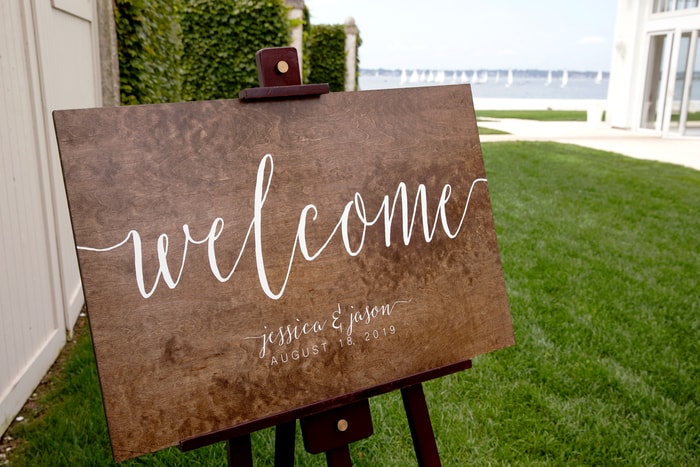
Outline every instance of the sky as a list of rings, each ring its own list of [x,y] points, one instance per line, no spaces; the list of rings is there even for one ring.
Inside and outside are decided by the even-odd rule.
[[[311,16],[311,24],[343,24],[348,17],[353,17],[359,30],[362,43],[360,50],[360,68],[459,70],[464,69],[529,69],[587,71],[609,71],[612,54],[614,30],[618,0],[304,0]]]

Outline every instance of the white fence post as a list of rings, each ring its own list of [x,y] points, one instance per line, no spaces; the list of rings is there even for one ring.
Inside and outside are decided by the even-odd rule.
[[[356,62],[358,29],[353,18],[349,16],[345,23],[345,31],[346,35],[345,46],[346,63],[345,86],[345,91],[356,91]]]
[[[286,4],[291,8],[288,14],[289,21],[298,23],[292,28],[291,35],[291,45],[297,49],[299,68],[300,73],[302,73],[303,59],[302,60],[303,42],[303,18],[304,0],[286,0]]]

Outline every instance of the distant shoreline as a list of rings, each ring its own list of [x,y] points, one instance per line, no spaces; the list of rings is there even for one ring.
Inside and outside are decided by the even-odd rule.
[[[460,73],[465,72],[470,76],[475,71],[479,73],[486,72],[490,74],[501,73],[504,77],[510,69],[516,74],[524,74],[533,77],[545,78],[550,72],[558,77],[565,69],[553,69],[549,70],[545,69],[497,68],[490,69],[480,68],[468,68],[466,69],[441,69],[450,76],[455,72]],[[406,68],[405,70],[397,69],[376,69],[360,68],[360,75],[400,76],[402,72],[411,73],[414,71],[434,72],[441,71],[440,69],[422,68],[412,69]],[[589,70],[585,71],[579,70],[566,70],[571,78],[589,78],[593,79],[600,72],[605,79],[609,79],[609,72],[604,70]]]
[[[473,100],[475,110],[566,110],[597,111],[605,108],[607,103],[607,99],[549,99],[527,98],[510,98],[506,97],[500,98],[482,98],[474,97]],[[375,91],[383,89],[368,89],[360,91]],[[403,90],[410,86],[404,86]],[[398,88],[386,88],[385,90]]]
[[[435,72],[427,70],[404,72],[396,70],[374,70],[362,69],[359,78],[359,90],[371,90],[461,84],[471,84],[474,98],[474,105],[477,110],[585,110],[596,111],[604,107],[607,100],[609,74],[593,72],[550,72],[542,70],[513,70],[513,73],[505,73],[501,70],[483,70],[470,74],[459,71]]]

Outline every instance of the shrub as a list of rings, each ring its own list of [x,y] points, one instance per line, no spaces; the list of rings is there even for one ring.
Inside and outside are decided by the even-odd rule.
[[[288,46],[290,41],[290,24],[287,16],[288,10],[283,0],[190,0],[185,4],[181,17],[182,38],[184,52],[182,57],[183,81],[183,97],[187,100],[199,100],[237,97],[241,89],[258,86],[255,54],[260,48]]]
[[[345,62],[345,32],[344,25],[312,25],[310,29],[306,45],[308,52],[308,83],[328,83],[331,91],[344,91],[346,67]]]
[[[177,13],[179,6],[183,0],[115,0],[114,7],[118,44],[118,54],[120,74],[121,104],[138,104],[180,101],[181,75],[178,64],[182,51],[180,28]]]

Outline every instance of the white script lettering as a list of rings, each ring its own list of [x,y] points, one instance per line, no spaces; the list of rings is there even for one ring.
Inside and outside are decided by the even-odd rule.
[[[367,325],[371,324],[377,318],[391,315],[397,305],[410,303],[413,300],[410,299],[406,300],[397,300],[392,303],[388,303],[373,306],[367,305],[363,308],[357,310],[351,305],[344,311],[339,303],[331,316],[332,320],[331,327],[341,333],[343,332],[343,316],[346,316],[347,322],[345,329],[347,336],[352,336],[355,324],[363,323]]]
[[[306,237],[308,225],[317,219],[318,209],[314,204],[308,204],[302,209],[298,219],[296,236],[287,262],[285,278],[275,291],[268,280],[262,238],[262,222],[263,210],[271,184],[274,171],[273,155],[267,154],[259,162],[254,193],[254,212],[239,252],[230,271],[224,275],[219,268],[216,252],[216,242],[222,234],[225,226],[224,220],[220,216],[214,219],[207,235],[201,239],[192,238],[188,224],[183,224],[184,243],[181,262],[176,277],[171,273],[168,258],[169,236],[164,233],[159,236],[156,243],[158,270],[149,289],[144,276],[141,236],[137,230],[130,230],[122,241],[110,247],[102,248],[78,246],[80,250],[96,252],[108,252],[119,248],[130,242],[133,246],[136,285],[143,298],[148,299],[154,294],[161,279],[172,290],[178,285],[185,267],[189,244],[196,245],[206,244],[210,270],[217,281],[226,282],[232,278],[252,234],[259,284],[264,293],[275,301],[283,296],[292,270],[297,248],[306,261],[312,261],[320,256],[340,229],[343,246],[349,256],[358,256],[363,248],[367,229],[383,221],[385,244],[388,248],[392,243],[391,232],[394,219],[400,213],[400,218],[403,244],[409,245],[413,235],[414,223],[419,214],[421,218],[423,238],[426,243],[431,243],[439,224],[450,240],[456,238],[464,223],[476,183],[486,183],[486,178],[477,178],[472,182],[458,223],[453,226],[447,219],[446,206],[452,196],[452,186],[447,183],[443,186],[431,227],[428,214],[429,208],[425,184],[417,185],[415,202],[411,208],[408,197],[408,188],[404,182],[400,182],[393,196],[385,195],[376,215],[368,216],[364,200],[360,193],[355,193],[352,199],[346,203],[336,225],[319,248],[311,253]],[[362,231],[357,245],[353,248],[350,241],[349,224],[353,217],[360,222]]]
[[[326,322],[315,321],[311,323],[307,322],[302,323],[297,317],[297,323],[284,326],[280,326],[277,330],[271,331],[267,331],[267,326],[264,327],[265,331],[261,336],[247,337],[243,339],[258,339],[261,341],[260,345],[259,358],[264,358],[266,354],[268,346],[276,344],[280,346],[287,345],[299,340],[303,335],[314,334],[321,332],[325,328]]]

